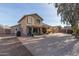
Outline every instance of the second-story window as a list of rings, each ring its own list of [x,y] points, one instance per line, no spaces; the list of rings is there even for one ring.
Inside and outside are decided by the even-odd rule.
[[[40,24],[40,20],[38,19],[37,18],[37,23]]]
[[[28,17],[27,22],[28,24],[32,24],[32,17]]]

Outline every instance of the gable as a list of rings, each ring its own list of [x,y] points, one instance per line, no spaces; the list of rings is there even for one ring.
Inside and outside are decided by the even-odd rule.
[[[43,20],[39,15],[35,13],[35,14],[24,15],[18,22],[18,23],[22,21],[25,17],[31,16],[37,19]]]

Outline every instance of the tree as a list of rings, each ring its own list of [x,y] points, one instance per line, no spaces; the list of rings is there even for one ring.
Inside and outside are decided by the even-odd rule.
[[[79,4],[77,3],[56,3],[55,6],[57,9],[57,14],[61,16],[61,22],[65,23],[66,24],[70,24],[73,30],[73,31],[77,28],[78,28],[79,15]]]

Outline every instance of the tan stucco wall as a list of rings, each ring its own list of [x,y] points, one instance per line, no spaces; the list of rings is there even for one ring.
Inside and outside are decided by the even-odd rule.
[[[36,18],[32,17],[33,16],[27,16],[29,17],[25,17],[20,23],[22,30],[23,28],[23,33],[25,33],[25,35],[28,31],[27,26],[36,25],[34,26],[39,26],[41,24],[36,23]],[[32,23],[30,24],[27,23],[27,19],[30,20],[28,19],[32,18]]]
[[[27,19],[27,17],[26,17],[19,23],[22,29],[23,29],[23,33],[27,32],[26,31]]]

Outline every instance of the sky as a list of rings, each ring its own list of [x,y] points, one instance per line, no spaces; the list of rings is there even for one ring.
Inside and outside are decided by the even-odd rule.
[[[57,15],[57,11],[55,7],[54,8],[54,4],[50,4],[42,3],[44,4],[36,3],[3,3],[5,4],[1,3],[3,4],[0,3],[0,24],[12,26],[17,24],[17,20],[18,22],[21,18],[22,17],[25,15],[33,13],[36,13],[44,19],[43,22],[49,25],[56,26],[60,25],[63,26],[63,25],[60,20],[61,20],[60,16]]]

